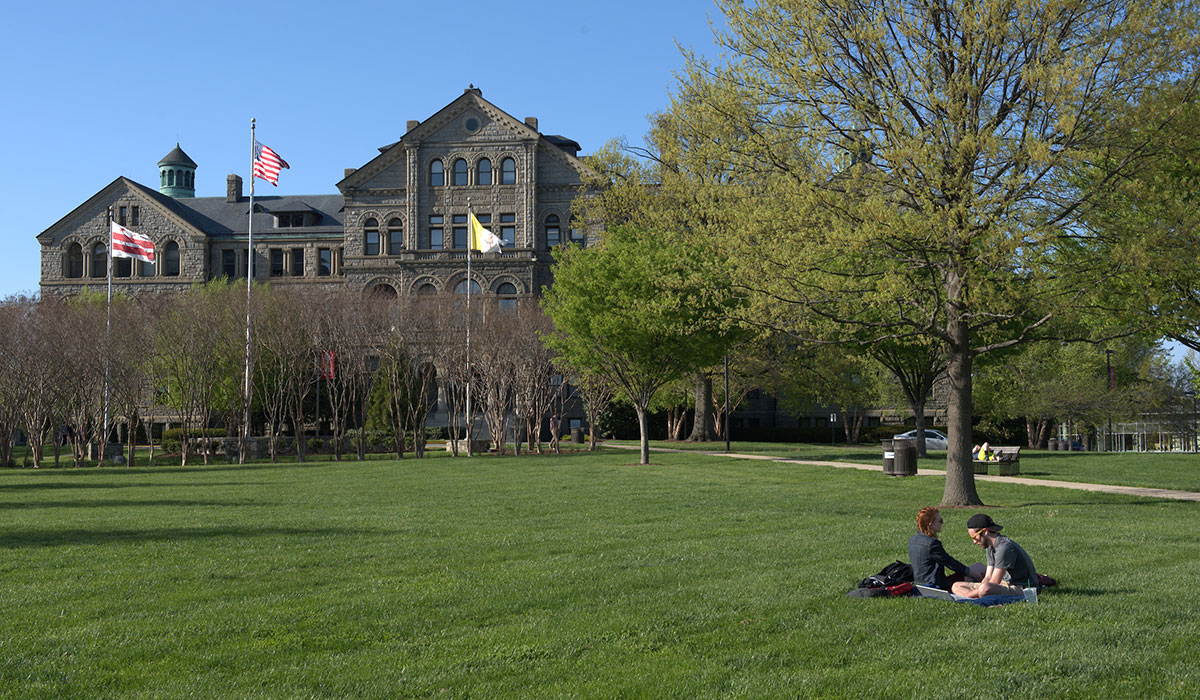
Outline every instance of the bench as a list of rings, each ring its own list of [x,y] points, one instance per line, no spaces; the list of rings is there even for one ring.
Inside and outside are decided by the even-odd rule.
[[[987,474],[1007,476],[1020,475],[1019,460],[1020,446],[989,446],[988,455],[996,458],[983,461],[973,458],[973,470],[975,474]]]

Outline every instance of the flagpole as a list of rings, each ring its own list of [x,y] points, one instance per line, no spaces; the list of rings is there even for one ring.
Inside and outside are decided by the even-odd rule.
[[[470,309],[472,274],[471,269],[471,253],[472,233],[469,220],[472,215],[471,198],[467,197],[468,211],[467,248],[466,312],[467,316],[466,323],[466,416],[467,456],[472,457],[472,432],[471,393],[472,376],[471,370],[470,332],[472,318]]]
[[[250,187],[248,221],[247,289],[246,294],[246,342],[244,364],[244,392],[243,445],[239,452],[239,463],[244,464],[249,440],[250,424],[250,404],[251,400],[250,381],[251,346],[251,295],[254,267],[253,232],[252,219],[253,215],[255,187],[254,166],[255,119],[251,118],[251,154]]]
[[[113,266],[113,238],[112,234],[113,210],[111,206],[107,210],[107,226],[109,238],[108,246],[107,275],[106,327],[105,350],[105,380],[103,418],[100,449],[97,461],[97,466],[103,462],[107,446],[110,404],[111,354],[111,309]]]

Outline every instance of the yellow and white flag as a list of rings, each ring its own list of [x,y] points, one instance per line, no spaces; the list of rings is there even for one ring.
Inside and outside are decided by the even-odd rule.
[[[502,244],[502,240],[489,230],[483,227],[475,217],[473,213],[469,213],[470,233],[470,238],[469,247],[473,250],[477,250],[483,253],[490,253],[499,250]]]

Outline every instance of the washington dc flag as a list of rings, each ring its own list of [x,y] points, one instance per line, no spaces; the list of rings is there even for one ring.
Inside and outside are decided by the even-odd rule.
[[[150,263],[154,263],[154,245],[151,239],[121,226],[114,221],[111,225],[112,258],[120,257],[131,258]]]

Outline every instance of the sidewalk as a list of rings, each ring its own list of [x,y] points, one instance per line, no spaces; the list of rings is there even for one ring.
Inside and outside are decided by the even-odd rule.
[[[1183,491],[1157,488],[1135,487],[1028,478],[1016,476],[995,476],[978,474],[974,476],[977,481],[983,481],[1060,488],[1153,498],[1200,502],[1200,492]],[[650,451],[692,454],[740,459],[855,469],[882,473],[882,464],[872,464],[808,460],[759,455],[732,453],[726,453],[722,451],[702,451],[652,447]],[[944,470],[918,469],[917,476],[945,476]],[[638,445],[618,445],[606,442],[606,446],[635,450],[640,450]]]

